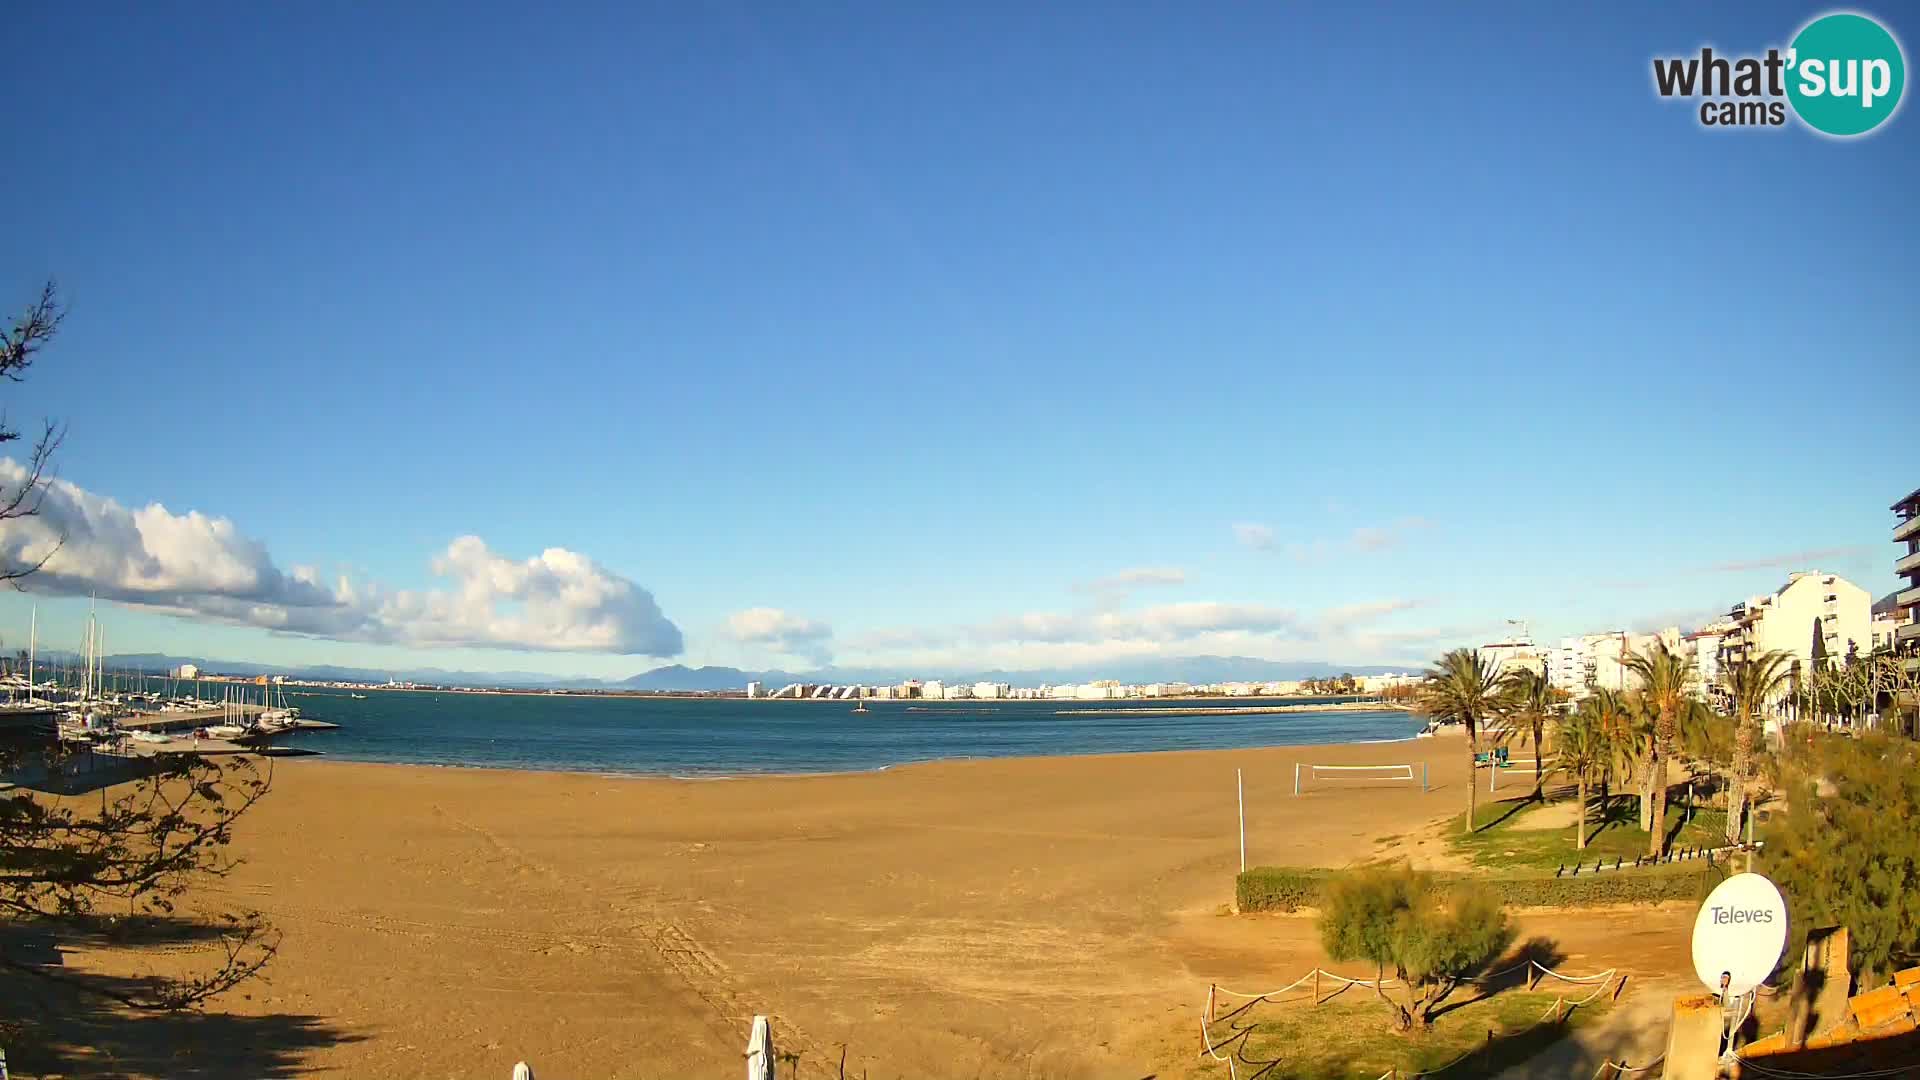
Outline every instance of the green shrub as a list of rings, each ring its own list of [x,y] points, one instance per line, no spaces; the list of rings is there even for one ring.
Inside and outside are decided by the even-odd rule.
[[[1330,870],[1271,867],[1256,867],[1239,873],[1236,884],[1236,904],[1239,911],[1276,911],[1291,912],[1303,907],[1316,907],[1323,885],[1333,874]]]
[[[1701,900],[1725,875],[1719,866],[1700,863],[1582,873],[1578,876],[1434,874],[1435,882],[1444,883],[1462,879],[1476,881],[1494,891],[1505,903],[1520,907],[1573,907]],[[1337,871],[1313,868],[1255,867],[1240,874],[1235,884],[1238,911],[1292,911],[1319,906],[1322,888]]]

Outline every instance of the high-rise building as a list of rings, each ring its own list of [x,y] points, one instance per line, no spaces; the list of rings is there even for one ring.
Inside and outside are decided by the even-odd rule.
[[[762,697],[762,684],[757,681],[749,681],[746,686],[746,696],[750,699],[756,699]]]
[[[1894,631],[1894,647],[1908,658],[1906,662],[1910,668],[1920,668],[1920,488],[1894,503],[1892,507],[1897,519],[1892,538],[1900,548],[1894,567],[1895,575],[1905,580],[1894,598],[1895,613],[1901,624]]]

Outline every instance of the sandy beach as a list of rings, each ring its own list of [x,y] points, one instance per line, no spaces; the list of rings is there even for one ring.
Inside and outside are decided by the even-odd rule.
[[[247,864],[194,903],[268,912],[286,937],[268,977],[216,1003],[210,1018],[252,1023],[258,1039],[297,1032],[283,1051],[195,1048],[176,1061],[129,1043],[116,1068],[137,1074],[500,1077],[525,1058],[546,1078],[721,1076],[738,1072],[747,1017],[774,1014],[783,1049],[801,1052],[801,1076],[830,1077],[845,1045],[850,1075],[929,1077],[1202,1075],[1192,1021],[1210,980],[1241,987],[1284,982],[1321,959],[1310,918],[1228,915],[1237,858],[1234,769],[1245,770],[1248,862],[1342,865],[1380,853],[1380,837],[1410,837],[1461,808],[1466,771],[1457,738],[1371,745],[944,762],[863,774],[700,782],[288,760],[275,764],[274,793],[245,821],[235,845]],[[1554,936],[1573,971],[1620,965],[1645,978],[1684,970],[1688,911],[1522,915],[1523,931]],[[1429,762],[1433,791],[1405,783],[1292,795],[1294,762]]]

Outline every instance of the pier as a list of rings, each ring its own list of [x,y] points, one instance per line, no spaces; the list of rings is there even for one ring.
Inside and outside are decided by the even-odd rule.
[[[226,708],[216,707],[198,710],[144,713],[120,718],[116,721],[120,728],[130,731],[147,731],[163,733],[190,730],[210,724],[217,724],[234,715],[252,719],[266,710],[257,704]],[[299,719],[283,733],[337,730],[340,725],[323,721]]]

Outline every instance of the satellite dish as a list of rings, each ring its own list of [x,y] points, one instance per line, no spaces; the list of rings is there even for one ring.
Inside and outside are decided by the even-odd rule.
[[[1712,992],[1739,995],[1754,991],[1773,971],[1784,954],[1789,934],[1787,904],[1778,889],[1768,878],[1754,872],[1730,876],[1712,891],[1697,915],[1692,934],[1691,952],[1697,975]],[[1727,976],[1727,986],[1721,987],[1722,975]]]

